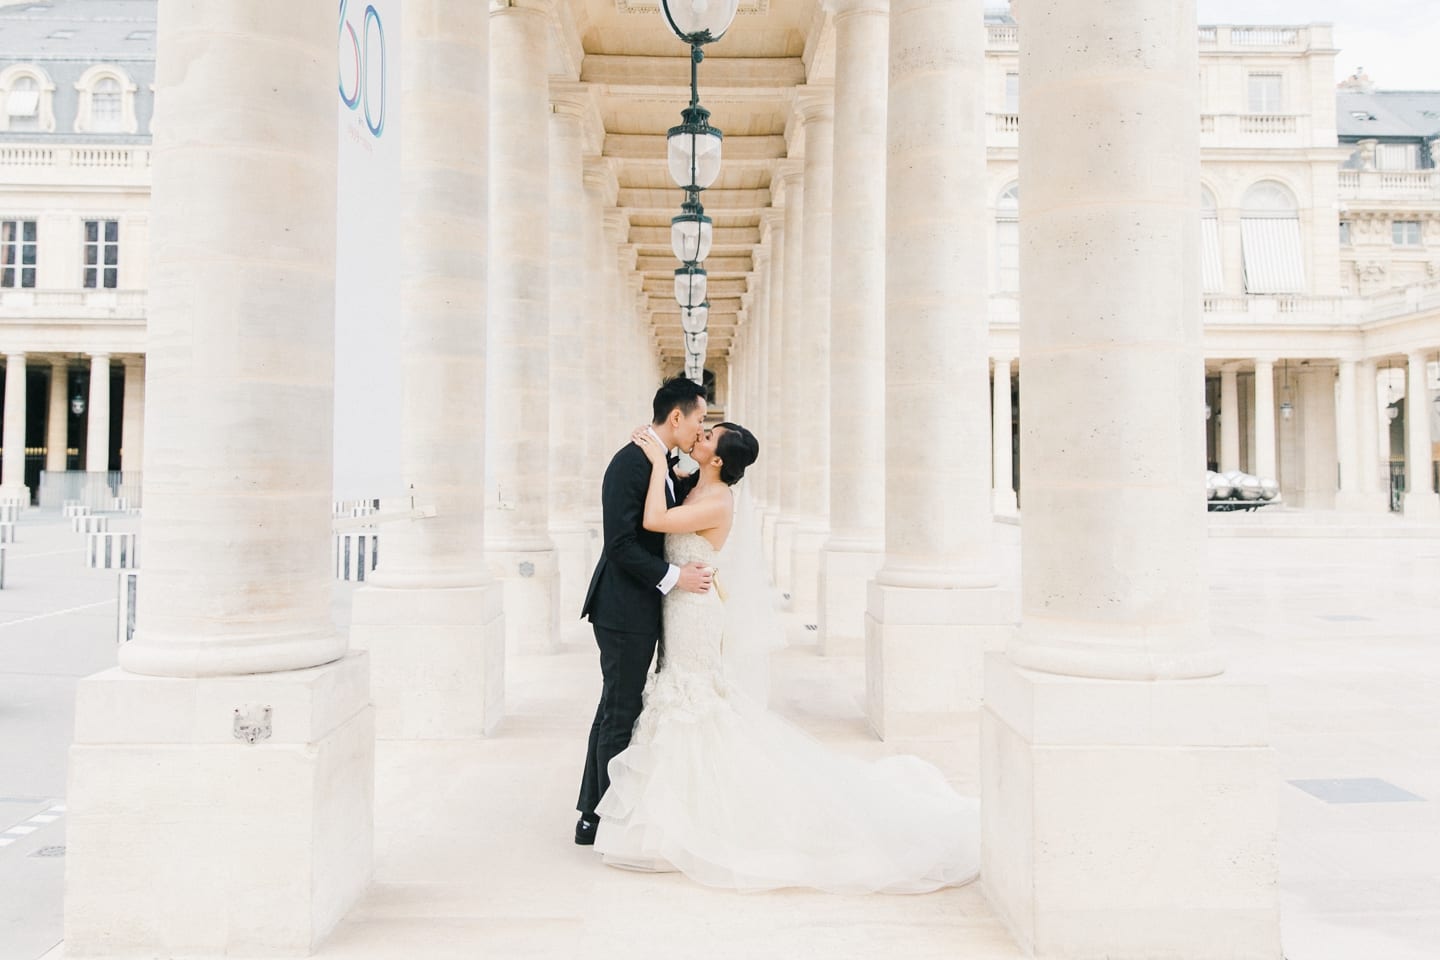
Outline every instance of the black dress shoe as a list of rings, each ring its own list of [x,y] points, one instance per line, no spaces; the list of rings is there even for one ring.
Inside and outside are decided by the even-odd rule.
[[[580,845],[593,845],[599,821],[598,817],[587,817],[582,815],[576,823],[575,832],[575,844]]]

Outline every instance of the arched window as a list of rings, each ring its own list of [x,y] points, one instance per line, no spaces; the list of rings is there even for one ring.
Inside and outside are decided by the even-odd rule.
[[[1208,188],[1201,186],[1202,279],[1203,291],[1209,293],[1224,291],[1223,262],[1221,256],[1220,235],[1217,206],[1214,196]]]
[[[135,109],[135,84],[116,66],[98,65],[86,71],[75,85],[79,95],[79,106],[75,122],[75,131],[83,133],[137,133]]]
[[[1002,192],[996,204],[996,288],[998,292],[1013,293],[1019,291],[1019,241],[1018,218],[1019,213],[1018,184],[1012,184]]]
[[[1303,292],[1305,288],[1304,263],[1298,208],[1294,196],[1288,188],[1274,181],[1262,181],[1253,185],[1245,194],[1241,222],[1245,288],[1248,293],[1257,294]]]
[[[54,85],[39,68],[27,65],[17,65],[0,72],[0,97],[4,100],[0,115],[0,130],[12,132],[31,132],[46,133],[53,132],[55,127],[52,98]]]

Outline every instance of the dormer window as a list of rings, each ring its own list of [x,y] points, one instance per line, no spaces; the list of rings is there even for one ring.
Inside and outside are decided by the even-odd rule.
[[[1373,121],[1377,118],[1368,112],[1359,110],[1352,110],[1350,114],[1353,120],[1364,122]]]
[[[0,130],[11,132],[26,132],[49,133],[54,131],[53,94],[54,86],[47,75],[37,66],[19,64],[0,71]]]
[[[75,123],[76,133],[113,133],[132,134],[137,132],[135,101],[136,86],[117,66],[99,65],[88,70],[75,85],[81,97]]]

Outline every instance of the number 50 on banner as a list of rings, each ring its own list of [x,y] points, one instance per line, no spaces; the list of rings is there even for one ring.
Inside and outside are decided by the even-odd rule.
[[[379,14],[373,4],[365,7],[359,32],[347,18],[348,0],[339,0],[339,31],[338,84],[341,101],[352,111],[362,109],[367,129],[377,138],[382,135],[385,123],[386,99],[386,64],[384,28]],[[347,66],[351,69],[347,79]]]

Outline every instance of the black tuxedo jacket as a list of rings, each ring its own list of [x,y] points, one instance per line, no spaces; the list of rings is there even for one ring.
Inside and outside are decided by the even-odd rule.
[[[645,530],[641,521],[652,468],[643,450],[634,443],[627,443],[614,455],[603,477],[602,494],[604,548],[594,570],[580,616],[589,619],[593,625],[622,632],[660,634],[662,593],[657,588],[669,569],[664,557],[664,534]],[[694,485],[696,477],[677,479],[671,471],[676,497],[667,496],[667,508],[681,502]]]

